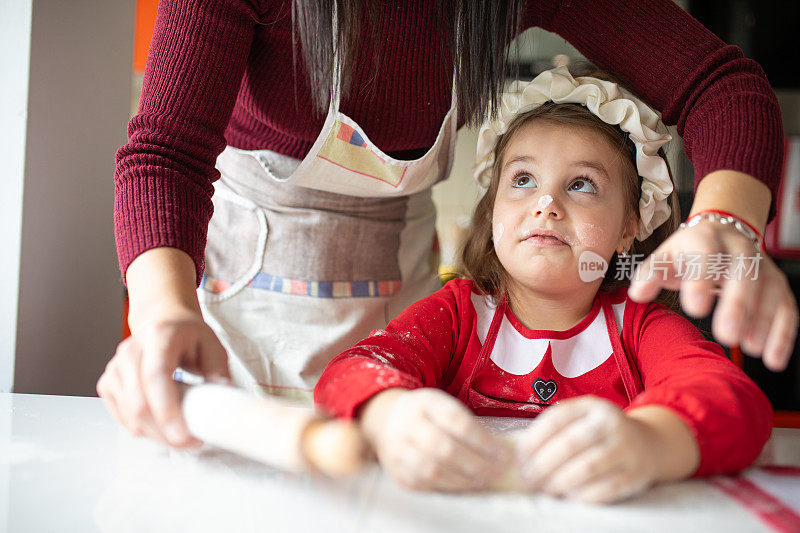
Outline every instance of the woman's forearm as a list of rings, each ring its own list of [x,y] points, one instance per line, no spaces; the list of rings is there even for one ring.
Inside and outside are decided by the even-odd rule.
[[[133,334],[140,327],[154,317],[187,313],[201,313],[195,287],[196,275],[194,262],[188,254],[176,248],[160,247],[146,251],[135,258],[127,269],[126,278],[129,295],[129,325]]]
[[[741,172],[730,170],[717,170],[705,176],[700,182],[697,188],[690,214],[709,209],[716,209],[726,211],[738,216],[757,228],[763,234],[769,213],[771,198],[771,191],[764,183],[749,175]]]

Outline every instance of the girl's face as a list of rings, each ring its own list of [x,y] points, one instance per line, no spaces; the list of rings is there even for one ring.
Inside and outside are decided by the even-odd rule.
[[[603,279],[585,271],[586,260],[597,259],[596,254],[608,262],[615,251],[628,251],[635,235],[637,219],[627,214],[623,180],[625,165],[619,150],[600,134],[589,129],[562,126],[542,121],[533,121],[522,126],[510,141],[500,162],[499,182],[493,209],[493,241],[497,256],[509,275],[511,290],[523,287],[541,292],[554,293],[585,287],[596,291]]]

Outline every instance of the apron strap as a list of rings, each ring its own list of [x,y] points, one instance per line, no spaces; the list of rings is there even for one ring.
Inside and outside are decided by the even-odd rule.
[[[504,297],[498,304],[493,315],[492,321],[489,328],[474,366],[468,377],[462,384],[457,397],[465,402],[468,398],[468,393],[472,382],[477,372],[484,366],[486,361],[493,349],[497,335],[503,319],[507,305],[506,299]]]
[[[601,304],[605,319],[614,357],[628,397],[629,402],[632,402],[637,395],[643,391],[641,380],[637,369],[624,350],[621,341],[619,331],[613,309],[606,296],[600,293]]]

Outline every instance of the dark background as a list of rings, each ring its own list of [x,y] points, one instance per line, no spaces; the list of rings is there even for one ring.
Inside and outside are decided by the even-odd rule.
[[[690,0],[687,6],[690,13],[727,43],[739,46],[745,55],[759,62],[764,69],[773,88],[782,93],[796,92],[800,87],[800,0]],[[800,342],[796,342],[793,356],[786,371],[781,373],[772,373],[764,367],[760,359],[745,357],[743,368],[761,387],[768,395],[776,410],[787,410],[800,411]],[[776,258],[776,263],[786,273],[796,298],[800,299],[800,261]],[[685,219],[691,199],[685,197],[680,200]],[[710,320],[704,320],[696,323],[706,334],[710,329]]]

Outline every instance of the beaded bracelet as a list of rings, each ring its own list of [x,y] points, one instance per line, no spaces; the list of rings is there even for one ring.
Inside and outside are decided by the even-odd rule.
[[[691,216],[684,222],[679,225],[679,229],[693,227],[701,221],[706,220],[726,225],[730,224],[734,228],[753,242],[756,248],[764,252],[765,248],[763,237],[757,229],[747,222],[733,214],[719,210],[709,209],[698,212]]]

